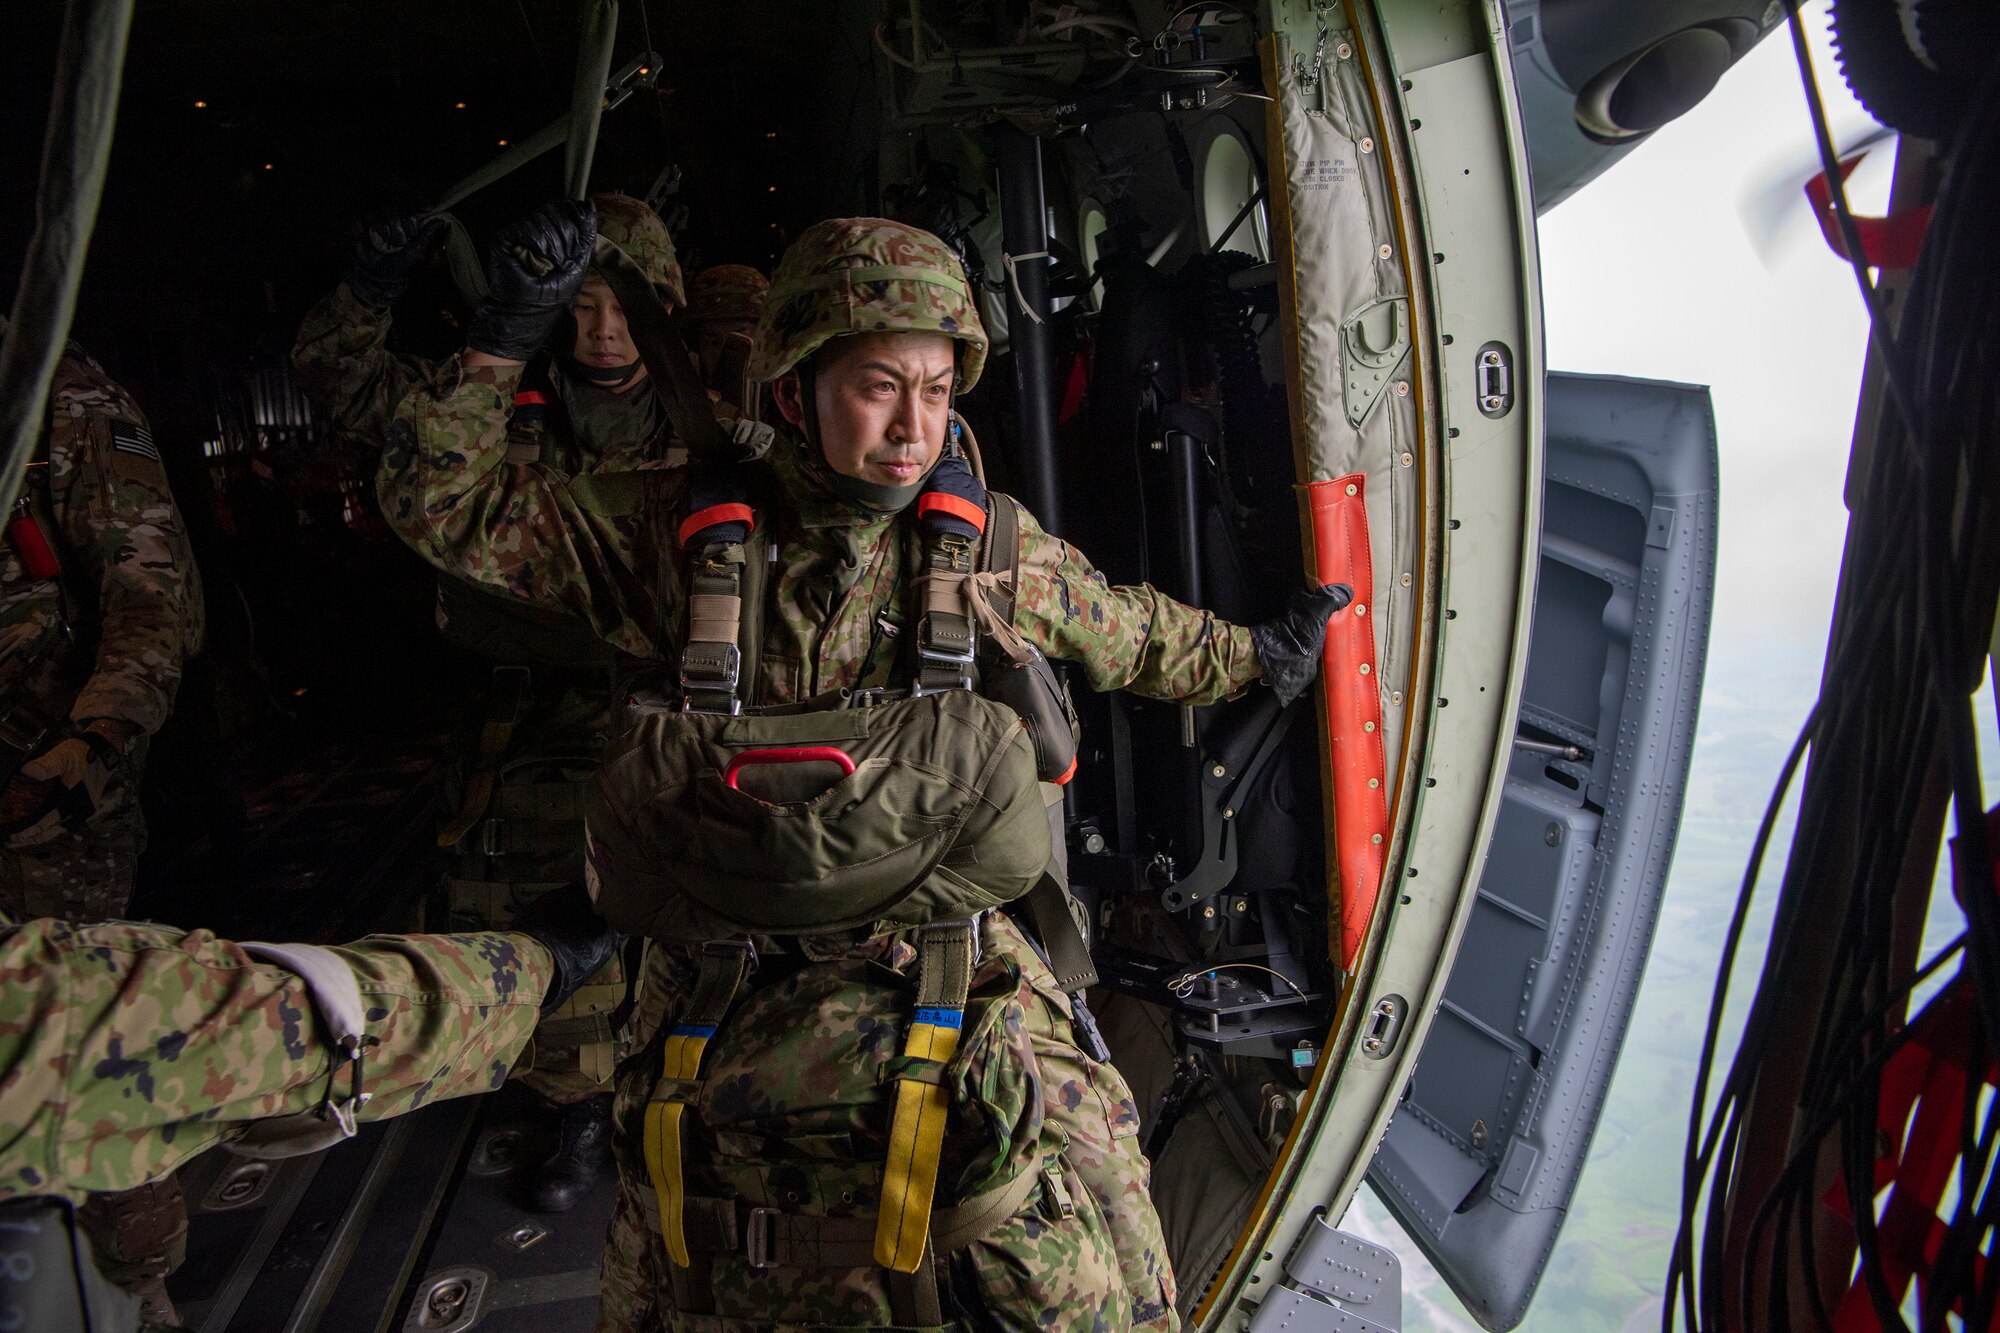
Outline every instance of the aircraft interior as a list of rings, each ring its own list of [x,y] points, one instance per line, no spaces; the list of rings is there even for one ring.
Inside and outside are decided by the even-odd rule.
[[[1689,105],[1783,16],[1760,2],[1631,7],[1615,39],[1578,4],[1442,5],[1014,0],[668,5],[640,0],[261,6],[234,0],[145,0],[132,17],[115,138],[72,329],[149,415],[206,584],[208,638],[149,757],[137,916],[239,938],[327,941],[447,923],[435,835],[495,683],[494,664],[438,635],[435,574],[386,527],[373,498],[374,444],[335,433],[290,368],[291,340],[371,217],[445,202],[474,242],[561,192],[589,107],[588,183],[645,200],[668,222],[687,273],[730,262],[768,271],[793,237],[827,216],[884,216],[926,227],[961,256],[995,347],[980,385],[958,401],[987,477],[1119,583],[1144,583],[1242,625],[1272,617],[1308,578],[1364,578],[1362,637],[1328,649],[1348,677],[1288,709],[1261,690],[1201,708],[1070,686],[1081,722],[1081,764],[1062,796],[1071,884],[1093,927],[1096,1020],[1133,1093],[1189,1328],[1314,1328],[1332,1296],[1367,1329],[1400,1326],[1356,1284],[1394,1282],[1394,1259],[1334,1229],[1364,1177],[1490,1328],[1524,1315],[1582,1161],[1643,963],[1683,797],[1715,566],[1716,444],[1705,391],[1545,372],[1539,347],[1533,217]],[[610,1184],[560,1218],[524,1209],[507,1175],[547,1134],[508,1091],[376,1127],[307,1165],[205,1158],[186,1171],[191,1257],[170,1285],[190,1328],[587,1329]],[[59,77],[60,5],[10,11],[0,87],[14,152],[0,253],[23,254],[36,225],[30,146]],[[395,307],[394,348],[438,358],[463,346],[470,305],[441,255]],[[1300,1288],[1303,1259],[1353,1243],[1348,1287]]]

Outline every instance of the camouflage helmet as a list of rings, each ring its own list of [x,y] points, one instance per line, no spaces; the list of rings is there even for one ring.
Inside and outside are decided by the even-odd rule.
[[[591,195],[596,210],[598,234],[616,244],[637,264],[664,299],[679,307],[686,303],[684,279],[672,239],[662,219],[641,201],[623,194],[606,192]]]
[[[767,383],[790,371],[835,337],[870,332],[939,332],[963,344],[957,387],[970,390],[980,376],[989,346],[972,291],[957,256],[942,240],[920,228],[881,218],[828,219],[811,227],[789,247],[778,266],[757,327],[749,370],[753,379]]]
[[[689,298],[684,317],[691,321],[757,321],[770,287],[769,280],[755,268],[740,264],[722,264],[703,269],[694,276],[688,287]]]

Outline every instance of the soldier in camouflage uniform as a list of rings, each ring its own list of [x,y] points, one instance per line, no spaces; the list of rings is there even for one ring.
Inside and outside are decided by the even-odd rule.
[[[693,351],[710,396],[724,406],[723,415],[734,417],[749,405],[756,388],[747,375],[747,361],[753,335],[770,284],[756,268],[741,264],[721,264],[702,270],[692,279],[684,322],[693,336]]]
[[[292,353],[301,378],[340,438],[374,457],[397,404],[413,387],[508,351],[521,376],[487,423],[506,444],[499,463],[563,474],[602,512],[614,511],[623,475],[683,458],[660,395],[633,347],[622,310],[601,275],[589,269],[563,310],[538,308],[520,329],[519,290],[536,282],[517,256],[539,229],[590,220],[634,261],[669,311],[685,302],[682,271],[666,226],[650,208],[622,194],[598,194],[587,205],[564,200],[517,222],[496,236],[490,264],[495,295],[476,312],[466,353],[437,365],[389,351],[390,309],[443,236],[444,221],[411,214],[374,225],[360,238],[343,283],[307,316]],[[438,839],[453,856],[445,890],[452,929],[499,929],[533,896],[581,875],[581,793],[609,725],[611,653],[588,631],[446,576],[439,586],[438,621],[447,638],[496,662],[480,738],[470,745],[453,793],[456,810]],[[536,1208],[562,1212],[584,1197],[607,1155],[611,1041],[609,1015],[626,988],[616,965],[543,1026],[524,1083],[562,1110],[557,1148],[527,1186]]]
[[[306,315],[291,353],[301,384],[338,437],[372,459],[382,442],[397,404],[414,385],[427,381],[447,365],[393,352],[389,347],[393,307],[446,236],[444,219],[406,213],[372,224],[359,238],[341,283]],[[580,330],[567,355],[547,356],[550,385],[568,409],[550,428],[555,437],[542,461],[572,473],[592,472],[660,457],[667,444],[658,439],[662,422],[656,409],[628,411],[641,429],[617,421],[622,404],[607,406],[589,393],[593,382],[579,370],[588,352]],[[593,196],[591,205],[602,233],[623,248],[646,273],[670,309],[685,303],[685,281],[670,235],[656,213],[629,196],[607,193]],[[496,237],[496,246],[507,246],[521,224]],[[645,382],[641,373],[627,387]]]
[[[314,1150],[324,1138],[328,1107],[348,1122],[386,1119],[446,1098],[492,1090],[505,1079],[540,1017],[597,967],[617,942],[578,891],[554,896],[519,933],[371,938],[343,948],[237,945],[205,933],[130,923],[77,925],[47,918],[17,924],[0,912],[0,1228],[15,1247],[24,1235],[67,1231],[65,1211],[46,1205],[145,1189],[211,1146],[235,1144],[264,1157]],[[24,1328],[78,1327],[79,1273],[43,1247],[40,1266],[53,1283],[35,1284],[32,1258],[0,1263],[0,1311],[28,1312]],[[82,1300],[109,1327],[131,1327],[142,1315],[130,1299],[88,1292]],[[367,1038],[355,1083],[334,1025],[346,1021]]]
[[[137,795],[148,741],[170,712],[184,660],[198,649],[202,630],[201,587],[156,445],[134,400],[74,345],[57,367],[41,454],[31,465],[0,553],[0,879],[0,912],[90,922],[121,916],[128,905],[147,831]],[[180,1262],[187,1220],[178,1187],[172,1179],[89,1202],[82,1213],[116,1281],[146,1296],[159,1318],[172,1317],[162,1280]]]
[[[756,704],[782,704],[844,689],[892,685],[899,655],[890,645],[905,631],[905,541],[895,520],[939,459],[951,394],[976,382],[986,356],[986,339],[956,257],[928,232],[877,219],[845,219],[812,227],[782,260],[759,326],[753,368],[796,433],[768,453],[779,499],[767,514],[775,554]],[[1122,1076],[1079,1045],[1068,998],[1004,912],[984,917],[984,961],[973,983],[986,1034],[965,1079],[986,1105],[1048,1127],[1089,1196],[1059,1214],[1018,1215],[970,1246],[963,1282],[1001,1323],[1069,1330],[1173,1329],[1175,1290],[1136,1135],[1140,1120]],[[568,606],[624,652],[666,658],[674,651],[685,573],[675,530],[694,504],[686,471],[652,476],[635,546],[611,532],[554,477],[496,466],[500,443],[482,423],[512,380],[470,371],[405,400],[382,463],[386,514],[394,527],[438,566],[526,599]],[[1314,676],[1332,601],[1303,593],[1283,619],[1246,630],[1145,587],[1111,587],[1080,553],[1017,511],[1023,544],[1012,628],[1049,656],[1077,663],[1092,686],[1196,703],[1215,702],[1263,679],[1294,698]],[[686,1313],[685,1271],[669,1261],[646,1205],[653,1191],[635,1143],[651,1080],[635,1063],[619,1090],[621,1199],[607,1255],[600,1330],[716,1329],[738,1325]],[[869,1090],[842,1087],[836,1052],[857,1038],[854,1015],[772,1011],[730,1021],[765,1034],[797,1031],[795,1055],[732,1071],[725,1052],[703,1079],[776,1104],[868,1102]],[[862,1314],[859,1294],[791,1269],[779,1280],[718,1265],[706,1300],[734,1294],[764,1304],[771,1322],[850,1323]],[[634,1036],[641,1047],[687,1002],[692,966],[682,950],[651,945]],[[888,935],[859,946],[855,959],[908,972],[916,956],[907,939]]]

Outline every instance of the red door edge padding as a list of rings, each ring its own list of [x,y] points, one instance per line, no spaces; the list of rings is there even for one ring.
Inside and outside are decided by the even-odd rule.
[[[1366,476],[1358,473],[1306,485],[1313,538],[1313,568],[1320,583],[1344,582],[1355,590],[1351,605],[1329,621],[1321,674],[1333,788],[1334,848],[1339,884],[1340,965],[1352,971],[1377,905],[1383,870],[1388,814],[1380,693],[1378,688],[1371,553],[1365,501]]]

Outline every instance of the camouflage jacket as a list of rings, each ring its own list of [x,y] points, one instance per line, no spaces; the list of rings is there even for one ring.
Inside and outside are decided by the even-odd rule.
[[[585,619],[614,647],[639,657],[666,658],[680,636],[678,609],[685,570],[673,534],[686,475],[682,469],[645,474],[635,507],[612,514],[551,468],[506,465],[502,418],[519,372],[481,366],[441,377],[399,406],[378,480],[385,516],[406,541],[440,569]],[[778,567],[766,621],[760,703],[786,703],[838,688],[886,684],[897,663],[889,648],[905,618],[905,583],[915,555],[911,525],[861,511],[833,496],[797,461],[797,443],[781,439],[770,454],[784,497],[771,522]],[[1022,510],[1023,553],[1014,623],[1023,636],[1052,658],[1077,663],[1095,690],[1127,689],[1154,698],[1206,703],[1237,693],[1262,674],[1247,630],[1175,601],[1148,585],[1113,587],[1076,548],[1046,533]]]
[[[600,478],[576,487],[600,507],[625,505],[632,491],[621,474],[672,460],[674,438],[663,407],[651,385],[639,385],[624,395],[573,382],[545,356],[513,374],[511,387],[539,391],[534,410],[516,413],[513,392],[477,425],[494,447],[479,457],[501,471],[526,461],[557,474]],[[399,405],[413,388],[457,371],[457,357],[435,362],[392,352],[388,345],[392,316],[357,300],[344,282],[307,315],[294,346],[293,359],[303,388],[330,424],[336,448],[366,472],[373,469]],[[498,661],[567,666],[593,664],[605,653],[596,636],[562,617],[542,616],[518,600],[488,595],[460,579],[446,579],[439,588],[438,625],[453,642]],[[395,502],[387,480],[381,497],[386,508]]]
[[[399,406],[412,389],[456,370],[457,357],[435,361],[391,351],[388,344],[393,315],[362,303],[343,282],[307,314],[291,352],[301,385],[327,420],[338,444],[370,457],[381,447]],[[540,391],[552,410],[516,421],[511,398],[479,425],[503,446],[500,456],[510,462],[532,461],[568,474],[628,471],[666,458],[673,443],[671,427],[652,387],[641,384],[623,395],[572,381],[553,358],[543,355],[515,374],[514,386]]]
[[[32,578],[17,541],[0,542],[0,702],[25,706],[45,724],[115,717],[151,734],[169,714],[185,658],[199,649],[203,616],[199,579],[157,450],[144,417],[130,396],[74,345],[55,371],[45,455],[30,467],[21,494],[63,568],[58,578]]]
[[[334,1056],[300,977],[209,934],[131,923],[78,926],[45,919],[14,925],[0,919],[0,1199],[127,1189],[160,1177],[202,1151],[236,1137],[253,1121],[314,1108],[327,1095]],[[369,1034],[381,1040],[366,1056],[361,1120],[386,1119],[445,1098],[492,1090],[502,1082],[533,1031],[552,970],[546,953],[518,933],[373,938],[334,951],[352,968],[362,994]]]
[[[412,387],[435,369],[434,363],[421,358],[392,352],[387,345],[393,322],[390,310],[379,310],[363,302],[343,282],[308,312],[296,337],[291,356],[301,388],[329,426],[339,449],[371,460],[380,447],[397,405]]]

